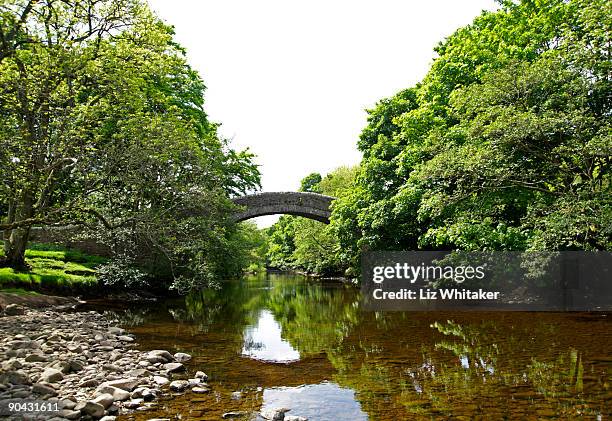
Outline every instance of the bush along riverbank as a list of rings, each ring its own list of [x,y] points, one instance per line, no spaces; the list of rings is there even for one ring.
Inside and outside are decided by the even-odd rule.
[[[0,418],[8,415],[9,419],[72,420],[114,420],[116,415],[137,411],[145,411],[156,406],[156,399],[166,392],[206,393],[210,391],[207,382],[207,375],[200,371],[190,373],[183,363],[191,359],[190,355],[183,353],[171,353],[165,350],[142,351],[135,349],[135,338],[104,315],[94,312],[67,313],[49,309],[30,309],[14,304],[6,306],[0,314],[0,410]],[[10,403],[21,403],[34,400],[47,404],[45,412],[33,412],[28,416],[22,411],[14,410],[20,406],[13,405],[13,411],[8,411]]]

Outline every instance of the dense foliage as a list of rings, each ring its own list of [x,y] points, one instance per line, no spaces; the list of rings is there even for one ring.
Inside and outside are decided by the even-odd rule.
[[[363,157],[355,186],[334,203],[332,225],[348,261],[356,267],[360,252],[367,249],[559,250],[608,250],[612,248],[612,196],[610,166],[612,162],[611,91],[612,5],[604,0],[539,0],[518,2],[504,1],[497,12],[484,12],[469,25],[458,30],[434,49],[438,56],[422,82],[378,103],[369,113],[368,126],[363,130],[358,145]]]
[[[0,228],[4,231],[5,257],[2,264],[17,268],[24,265],[24,253],[32,225],[54,226],[77,225],[96,233],[111,246],[120,262],[114,264],[118,267],[134,261],[149,271],[174,280],[178,288],[207,285],[213,278],[235,270],[239,264],[227,261],[241,256],[243,248],[235,239],[239,237],[235,226],[226,220],[232,207],[229,197],[259,187],[259,173],[248,152],[234,152],[217,134],[217,125],[209,121],[203,109],[204,85],[199,75],[186,63],[185,52],[173,39],[173,30],[155,17],[141,0],[0,1]]]

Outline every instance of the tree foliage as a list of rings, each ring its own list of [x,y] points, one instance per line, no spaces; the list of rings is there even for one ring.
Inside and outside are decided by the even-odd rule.
[[[259,173],[248,151],[234,152],[217,133],[217,124],[209,121],[203,108],[204,83],[198,74],[186,63],[185,52],[173,39],[173,29],[156,18],[141,0],[19,0],[0,3],[0,135],[0,229],[4,230],[6,265],[17,266],[23,263],[23,254],[31,225],[78,225],[96,232],[120,255],[132,255],[149,268],[175,279],[185,276],[205,284],[215,275],[224,272],[224,261],[233,247],[230,239],[235,228],[225,220],[232,206],[227,197],[259,187]]]
[[[577,0],[545,0],[541,1],[503,2],[497,12],[484,12],[469,25],[458,30],[435,48],[438,56],[422,82],[378,103],[369,113],[368,124],[357,143],[363,157],[355,186],[335,203],[331,220],[347,258],[356,267],[361,250],[372,249],[557,250],[583,249],[604,251],[612,246],[612,196],[610,166],[612,161],[610,64],[612,24],[610,2]]]

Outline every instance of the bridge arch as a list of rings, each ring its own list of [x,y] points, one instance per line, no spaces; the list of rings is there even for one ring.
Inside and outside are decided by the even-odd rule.
[[[287,214],[301,216],[319,221],[328,224],[331,213],[330,206],[332,201],[336,198],[316,193],[306,192],[267,192],[243,196],[232,199],[235,204],[241,207],[232,217],[237,222],[260,216],[278,214]]]

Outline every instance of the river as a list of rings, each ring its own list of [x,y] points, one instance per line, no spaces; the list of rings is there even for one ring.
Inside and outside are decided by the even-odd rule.
[[[359,290],[341,283],[323,284],[297,275],[267,274],[225,283],[220,290],[195,293],[184,298],[125,307],[109,305],[129,331],[135,334],[142,349],[165,349],[190,353],[194,357],[187,364],[190,371],[203,370],[208,374],[212,392],[204,395],[184,394],[162,399],[157,409],[118,418],[143,420],[158,417],[204,420],[219,420],[226,411],[258,411],[264,408],[284,406],[292,409],[288,414],[308,417],[312,421],[335,420],[357,421],[363,420],[464,419],[608,419],[612,413],[612,314],[563,313],[399,312],[378,313],[362,311]]]

